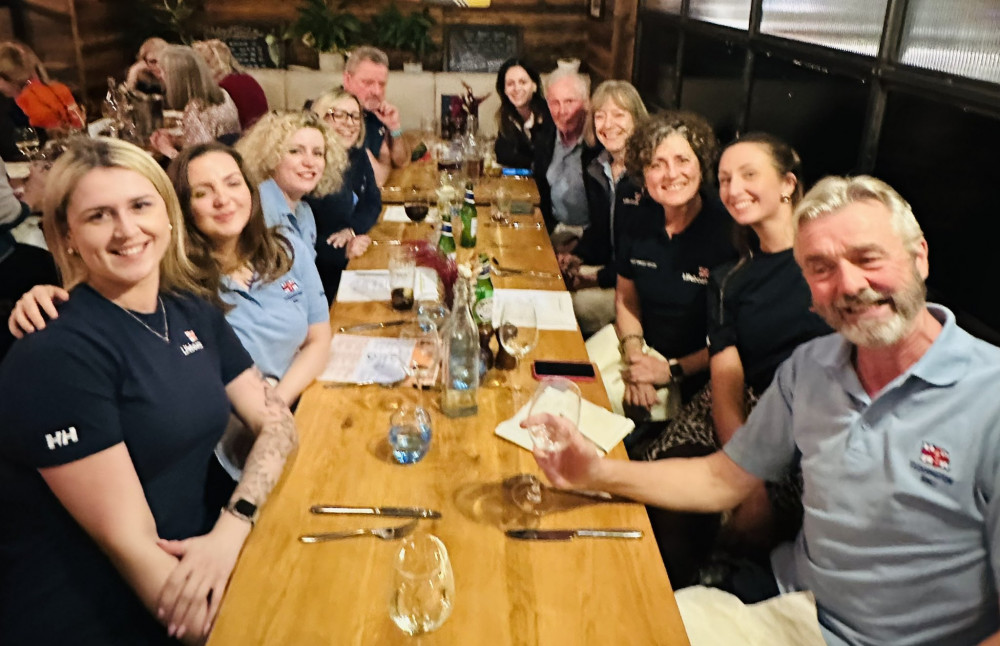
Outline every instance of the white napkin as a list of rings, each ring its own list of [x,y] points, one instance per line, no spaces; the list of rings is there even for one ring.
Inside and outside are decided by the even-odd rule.
[[[390,205],[386,207],[382,220],[384,222],[399,222],[408,223],[412,221],[406,216],[404,205]]]
[[[533,304],[536,312],[538,330],[559,330],[574,331],[578,329],[577,322],[570,293],[564,290],[543,290],[496,288],[494,292],[493,309],[493,323],[496,328],[500,325],[500,313],[505,308],[514,308],[515,312],[526,308],[529,302]],[[526,324],[515,316],[514,324]]]
[[[341,279],[335,301],[341,302],[359,302],[382,301],[390,300],[389,277],[389,270],[348,270],[342,272]],[[415,300],[429,300],[436,301],[440,299],[438,290],[439,280],[437,274],[431,267],[416,267]]]
[[[603,455],[607,453],[634,429],[634,421],[611,412],[582,398],[580,413],[580,432],[598,447]],[[530,451],[533,445],[528,431],[519,425],[527,417],[530,406],[529,401],[511,418],[500,423],[495,430],[496,435]]]

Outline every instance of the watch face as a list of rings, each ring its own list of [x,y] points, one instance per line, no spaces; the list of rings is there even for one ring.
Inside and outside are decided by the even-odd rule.
[[[244,499],[238,499],[233,505],[233,509],[240,514],[244,515],[248,518],[252,518],[257,512],[257,506],[250,502]]]

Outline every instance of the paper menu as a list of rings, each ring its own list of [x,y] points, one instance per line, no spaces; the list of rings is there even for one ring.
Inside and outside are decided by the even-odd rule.
[[[515,312],[519,309],[524,309],[529,302],[534,304],[537,317],[537,326],[539,330],[556,330],[573,331],[577,330],[577,321],[573,309],[572,298],[569,292],[563,291],[497,288],[494,292],[492,309],[494,326],[499,326],[501,313],[504,308],[513,306]],[[515,319],[514,324],[525,324]]]
[[[603,455],[607,453],[635,428],[634,421],[611,412],[582,398],[581,403],[579,428],[581,433],[595,444]],[[512,418],[500,423],[495,430],[496,435],[528,450],[532,450],[532,440],[527,430],[520,427],[520,422],[527,418],[531,403],[527,402]]]
[[[336,298],[337,302],[357,302],[386,301],[390,300],[389,276],[388,270],[347,270],[342,272]],[[428,267],[417,267],[415,285],[415,300],[439,300],[438,287],[439,280],[435,271]]]
[[[408,223],[412,221],[406,216],[404,205],[388,205],[382,217],[382,222],[399,222]]]
[[[344,334],[335,334],[332,340],[327,365],[317,380],[345,383],[392,383],[398,381],[406,376],[406,367],[411,364],[416,341],[412,339],[378,337]]]

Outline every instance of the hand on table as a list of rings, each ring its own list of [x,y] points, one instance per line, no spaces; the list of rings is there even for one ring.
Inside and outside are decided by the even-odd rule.
[[[520,423],[523,428],[543,424],[547,426],[554,443],[566,445],[560,451],[544,451],[537,447],[533,447],[533,455],[548,479],[557,487],[563,488],[578,487],[590,487],[594,480],[601,458],[594,445],[579,432],[574,424],[565,418],[547,413],[543,413],[528,418]]]
[[[52,285],[37,285],[22,296],[16,303],[8,319],[8,329],[15,338],[21,338],[26,335],[45,328],[47,319],[52,320],[58,318],[57,304],[68,301],[70,297],[69,293],[60,287]]]
[[[183,540],[158,540],[159,548],[181,560],[168,578],[160,594],[157,613],[159,620],[168,626],[168,634],[179,639],[186,636],[198,638],[207,636],[214,622],[231,574],[250,528],[249,523],[224,511],[215,526],[208,534]]]

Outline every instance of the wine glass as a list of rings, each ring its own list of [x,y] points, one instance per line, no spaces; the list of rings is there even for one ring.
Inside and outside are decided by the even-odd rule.
[[[539,335],[537,323],[537,314],[533,300],[522,300],[506,299],[502,301],[498,319],[500,323],[498,337],[502,346],[516,361],[515,371],[519,371],[524,359],[538,343]],[[522,378],[517,378],[512,389],[517,409]]]
[[[546,413],[569,420],[574,426],[579,427],[581,404],[581,394],[578,386],[571,380],[560,377],[552,377],[544,380],[538,385],[532,397],[527,418]],[[559,452],[567,446],[566,438],[562,436],[549,424],[535,424],[526,427],[535,447],[544,452],[551,453]]]
[[[33,161],[37,155],[40,147],[40,140],[37,132],[33,127],[15,128],[15,144],[21,154],[29,161]]]
[[[404,210],[407,216],[412,222],[417,223],[424,221],[429,213],[429,204],[426,195],[416,188],[412,188],[405,192]]]
[[[492,218],[497,225],[504,225],[508,224],[510,220],[512,201],[512,196],[509,191],[502,186],[498,186],[494,192],[493,199]]]
[[[394,560],[392,590],[389,603],[389,614],[394,623],[408,635],[418,635],[433,631],[440,627],[451,614],[455,596],[454,577],[447,549],[440,539],[431,534],[418,532],[404,539],[403,545]]]
[[[437,378],[441,352],[440,340],[436,326],[432,323],[427,322],[406,327],[401,330],[400,338],[414,339],[414,349],[408,370],[414,385],[418,390],[418,397],[419,407],[426,411],[424,403],[424,390],[435,385]]]

